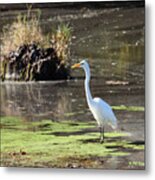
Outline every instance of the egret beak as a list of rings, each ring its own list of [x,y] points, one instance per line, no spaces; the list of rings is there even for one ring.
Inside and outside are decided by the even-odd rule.
[[[71,66],[72,69],[79,68],[80,67],[80,63],[76,63],[78,64],[74,64],[73,66]]]

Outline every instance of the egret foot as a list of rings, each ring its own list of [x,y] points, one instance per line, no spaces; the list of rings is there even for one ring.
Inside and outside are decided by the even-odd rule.
[[[104,143],[104,139],[103,136],[100,138],[100,142],[101,144]]]

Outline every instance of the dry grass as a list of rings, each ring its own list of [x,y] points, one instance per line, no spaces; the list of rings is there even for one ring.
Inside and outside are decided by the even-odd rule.
[[[2,43],[2,55],[7,55],[12,51],[16,51],[16,49],[20,46],[24,44],[28,44],[35,43],[42,47],[42,48],[51,47],[51,46],[56,50],[58,58],[63,62],[69,59],[70,51],[69,47],[71,40],[71,36],[72,28],[69,27],[69,25],[62,24],[58,26],[58,28],[52,32],[49,32],[48,35],[44,35],[41,28],[40,23],[40,11],[36,11],[38,12],[33,14],[29,8],[26,15],[18,15],[15,21],[9,26],[3,28]]]
[[[58,58],[63,62],[61,63],[67,62],[65,61],[69,60],[70,54],[70,47],[69,49],[71,42],[71,36],[72,28],[67,24],[68,25],[61,24],[55,32],[54,31],[50,37],[50,42],[53,48],[56,50]]]
[[[28,9],[26,14],[18,15],[14,22],[10,25],[7,25],[7,26],[3,28],[3,32],[1,40],[1,55],[0,70],[1,78],[4,77],[7,72],[7,68],[10,60],[8,59],[10,52],[14,51],[18,53],[18,49],[23,45],[28,45],[33,43],[35,44],[42,49],[52,47],[55,51],[57,56],[61,63],[61,64],[65,64],[65,65],[70,63],[70,53],[71,35],[72,29],[69,25],[61,24],[58,27],[58,28],[47,34],[48,35],[43,34],[40,23],[40,19],[41,13],[38,9],[38,11],[32,11],[30,6]]]
[[[35,15],[30,18],[29,13],[26,15],[18,15],[15,21],[8,27],[3,29],[2,44],[2,54],[7,55],[9,52],[14,51],[20,46],[24,44],[28,44],[33,42],[42,44],[44,42],[44,38],[39,22],[39,17]]]

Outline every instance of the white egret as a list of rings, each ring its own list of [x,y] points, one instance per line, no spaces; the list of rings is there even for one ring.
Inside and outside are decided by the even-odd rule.
[[[92,97],[90,90],[89,84],[90,80],[90,70],[89,65],[86,60],[84,60],[79,63],[75,64],[71,67],[72,69],[77,68],[83,68],[85,73],[85,83],[84,81],[86,97],[89,108],[97,122],[100,129],[100,142],[102,143],[104,140],[104,128],[105,124],[109,124],[113,127],[111,128],[116,128],[117,126],[117,120],[112,109],[111,109],[110,105],[100,98],[97,97],[93,98]]]

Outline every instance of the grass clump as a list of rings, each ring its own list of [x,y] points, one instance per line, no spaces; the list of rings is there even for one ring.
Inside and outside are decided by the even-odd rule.
[[[50,36],[50,41],[51,43],[53,48],[56,49],[57,55],[60,60],[64,63],[65,62],[70,58],[68,58],[70,55],[70,49],[69,47],[71,43],[71,36],[72,28],[68,25],[70,24],[60,24],[58,27],[58,29],[53,31],[53,32]]]
[[[67,24],[60,24],[57,29],[53,30],[45,35],[42,30],[40,20],[41,13],[39,10],[34,12],[29,7],[27,14],[23,14],[18,15],[14,22],[10,25],[3,28],[1,51],[1,60],[0,69],[1,79],[4,80],[6,79],[11,80],[51,80],[66,79],[69,75],[68,66],[70,62],[70,48],[69,48],[71,41],[71,36],[72,28]]]
[[[4,27],[3,31],[2,40],[2,48],[1,50],[2,54],[7,55],[12,51],[14,51],[20,46],[24,44],[29,44],[34,43],[32,42],[39,43],[41,46],[45,44],[44,40],[44,36],[41,29],[40,24],[40,15],[39,10],[37,14],[33,14],[32,17],[29,9],[26,15],[18,15],[15,21],[9,26]]]

